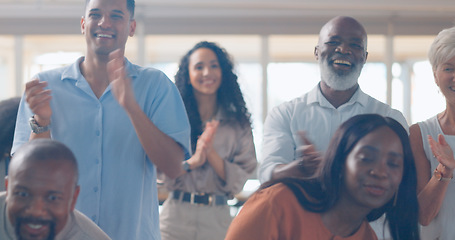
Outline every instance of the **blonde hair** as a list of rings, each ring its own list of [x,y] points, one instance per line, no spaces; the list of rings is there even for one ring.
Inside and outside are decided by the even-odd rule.
[[[432,66],[432,70],[435,71],[440,64],[445,62],[449,60],[455,56],[455,27],[442,30],[436,37],[433,42],[430,48],[428,55],[430,63]]]

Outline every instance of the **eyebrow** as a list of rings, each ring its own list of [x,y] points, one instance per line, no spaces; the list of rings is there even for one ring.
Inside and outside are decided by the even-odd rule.
[[[379,148],[378,150],[376,147],[369,145],[365,145],[367,146],[363,146],[362,149],[371,150],[369,151],[379,152]],[[386,154],[390,156],[404,158],[404,155],[393,151],[389,152]]]
[[[123,15],[125,15],[125,13],[123,11],[119,10],[112,10],[112,12]],[[98,8],[92,8],[94,9],[90,9],[89,12],[95,12],[102,11]]]

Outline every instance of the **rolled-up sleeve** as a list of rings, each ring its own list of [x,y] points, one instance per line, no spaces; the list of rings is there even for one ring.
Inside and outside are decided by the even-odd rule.
[[[256,168],[257,162],[255,150],[251,128],[238,128],[235,130],[238,137],[235,144],[236,148],[233,155],[231,159],[225,159],[225,167],[226,181],[224,181],[219,177],[217,183],[219,189],[225,192],[235,194],[241,191],[246,181],[251,175]]]
[[[268,116],[264,124],[262,152],[262,158],[258,170],[258,177],[261,183],[263,183],[271,179],[271,174],[276,165],[291,163],[294,159],[295,149],[296,147],[290,125],[289,114],[286,114],[286,109],[282,108],[282,106],[278,106],[273,109]]]

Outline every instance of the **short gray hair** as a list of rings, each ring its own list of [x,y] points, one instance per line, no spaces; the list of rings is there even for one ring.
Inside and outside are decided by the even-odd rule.
[[[449,60],[455,56],[455,27],[446,29],[442,30],[436,37],[433,42],[430,48],[428,55],[430,63],[434,72],[440,64],[445,62]]]

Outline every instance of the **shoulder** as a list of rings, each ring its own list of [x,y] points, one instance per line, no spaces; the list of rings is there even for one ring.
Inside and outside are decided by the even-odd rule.
[[[284,102],[272,108],[267,117],[268,121],[272,120],[285,119],[291,119],[294,115],[299,114],[303,111],[305,111],[309,107],[311,103],[308,100],[308,93],[300,97],[295,98],[289,101]]]
[[[73,65],[68,65],[70,66],[66,66],[53,69],[44,71],[39,73],[35,75],[35,77],[41,80],[42,81],[46,81],[51,83],[56,82],[60,82],[65,74],[65,72],[71,71]]]
[[[292,191],[285,185],[281,183],[279,183],[272,186],[260,190],[253,195],[257,200],[267,202],[270,204],[274,205],[279,204],[280,206],[284,204],[289,203],[290,199],[291,198],[295,198],[295,197]]]
[[[167,82],[171,82],[164,72],[161,71],[152,67],[143,67],[135,64],[129,63],[127,66],[130,76],[134,78],[135,77],[141,80],[142,81],[149,81],[160,82],[162,81]]]
[[[392,118],[399,122],[406,130],[407,131],[409,131],[409,126],[404,116],[400,111],[393,108],[387,104],[380,101],[362,92],[360,93],[364,95],[366,100],[363,105],[366,112],[373,113],[375,113],[383,116]]]
[[[74,234],[79,237],[75,238],[76,239],[87,239],[108,240],[110,239],[97,225],[84,215],[80,212],[78,210],[74,210],[73,212],[75,221],[73,225],[73,227],[77,232]]]

